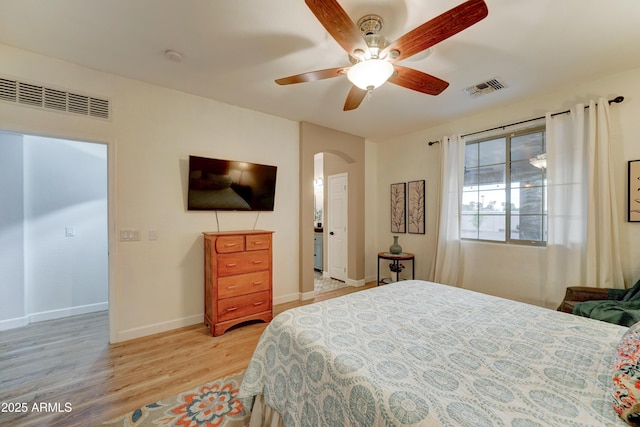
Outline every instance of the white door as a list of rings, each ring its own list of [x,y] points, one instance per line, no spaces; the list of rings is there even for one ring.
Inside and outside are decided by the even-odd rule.
[[[327,214],[328,238],[328,269],[330,277],[346,282],[346,273],[348,253],[347,234],[347,220],[348,216],[347,203],[348,199],[347,186],[347,173],[332,175],[328,176],[328,201],[327,206],[328,210]]]

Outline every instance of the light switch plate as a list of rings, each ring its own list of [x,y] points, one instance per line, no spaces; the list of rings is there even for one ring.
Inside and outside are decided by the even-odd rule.
[[[140,241],[140,231],[135,229],[121,229],[120,232],[120,241]]]

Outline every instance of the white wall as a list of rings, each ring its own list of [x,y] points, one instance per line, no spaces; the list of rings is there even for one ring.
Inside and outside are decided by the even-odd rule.
[[[22,139],[20,135],[0,132],[0,330],[21,326],[27,323],[25,307],[24,276],[24,241],[23,224],[24,212],[23,189],[23,150]]]
[[[25,135],[23,139],[24,149],[24,214],[26,312],[32,322],[108,309],[107,216],[107,151],[105,145],[47,138]]]
[[[626,222],[627,191],[626,176],[627,160],[640,159],[640,146],[638,140],[640,126],[640,69],[633,69],[564,87],[529,100],[460,119],[409,135],[378,143],[378,208],[379,214],[378,227],[379,245],[384,246],[384,237],[390,243],[388,193],[390,183],[427,178],[427,236],[401,235],[400,241],[404,249],[417,254],[416,263],[417,277],[428,280],[435,246],[435,217],[439,187],[439,144],[430,147],[426,144],[445,135],[465,134],[543,115],[547,112],[563,111],[578,103],[603,96],[608,99],[621,95],[625,97],[625,102],[611,105],[611,130],[612,154],[617,170],[617,203],[623,259],[623,274],[628,287],[640,278],[640,224]],[[545,266],[545,249],[490,243],[463,242],[464,267],[463,287],[487,293],[536,304],[543,305],[542,289]],[[500,96],[496,93],[485,96]]]
[[[0,183],[2,205],[0,217],[0,291],[2,297],[0,316],[0,331],[40,321],[108,309],[107,238],[107,204],[106,149],[104,145],[37,137],[12,133],[0,132],[1,174],[6,175]],[[74,237],[67,236],[67,231],[73,231]]]
[[[299,184],[299,125],[295,122],[78,66],[0,44],[4,75],[78,92],[109,98],[112,103],[112,121],[107,121],[50,112],[0,102],[0,128],[28,133],[108,143],[111,179],[109,195],[113,209],[110,230],[110,275],[111,341],[120,341],[203,321],[203,249],[202,232],[217,230],[217,221],[214,212],[186,212],[187,164],[189,154],[276,165],[278,170],[274,213],[226,212],[217,215],[221,230],[252,229],[257,218],[257,228],[274,230],[274,299],[276,303],[298,298]],[[140,229],[142,240],[137,242],[120,242],[115,240],[117,229]],[[158,240],[149,240],[148,231],[157,231]]]

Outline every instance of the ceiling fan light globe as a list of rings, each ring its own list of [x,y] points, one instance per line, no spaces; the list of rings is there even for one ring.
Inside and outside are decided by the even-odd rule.
[[[372,59],[371,60],[363,61],[356,64],[350,68],[347,74],[348,79],[356,86],[364,90],[371,90],[376,88],[383,84],[391,77],[394,72],[393,65],[386,60]]]
[[[545,169],[547,166],[547,158],[546,153],[542,153],[533,158],[529,158],[529,163],[533,166],[540,169]]]

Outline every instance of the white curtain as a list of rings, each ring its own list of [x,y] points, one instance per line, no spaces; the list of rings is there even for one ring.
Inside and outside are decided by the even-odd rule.
[[[464,140],[461,136],[443,137],[440,153],[441,187],[439,204],[440,208],[437,223],[437,245],[433,265],[433,281],[450,285],[458,286],[462,268],[460,230],[460,214],[462,199],[462,191],[464,176],[464,166],[465,144]]]
[[[546,114],[548,202],[547,271],[544,300],[547,306],[556,306],[562,300],[567,286],[592,286],[614,288],[624,288],[618,241],[618,219],[615,196],[614,170],[611,163],[609,137],[609,103],[602,97],[597,103],[591,101],[587,110],[583,104],[576,105],[569,113],[553,116]]]

